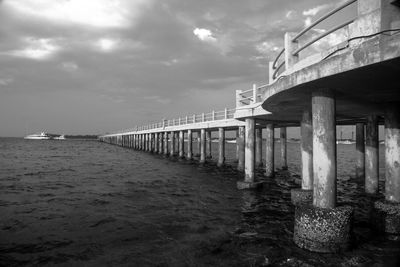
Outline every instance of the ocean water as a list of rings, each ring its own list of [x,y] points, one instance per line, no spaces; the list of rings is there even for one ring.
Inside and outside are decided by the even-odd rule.
[[[212,159],[204,166],[198,165],[196,161],[179,160],[92,141],[37,141],[3,137],[0,141],[0,266],[218,266],[399,266],[400,243],[385,240],[371,231],[368,216],[368,209],[371,202],[363,193],[363,182],[354,179],[355,145],[338,145],[338,199],[355,207],[354,230],[355,236],[353,248],[347,252],[336,254],[315,254],[298,248],[292,243],[294,208],[290,202],[290,189],[298,186],[292,180],[300,172],[299,143],[288,143],[289,172],[280,170],[279,143],[276,144],[276,179],[265,179],[260,168],[256,178],[266,180],[263,189],[258,191],[237,191],[236,182],[242,179],[242,174],[236,171],[235,154],[235,144],[226,144],[228,166],[221,168],[216,168],[217,144],[213,143]],[[384,183],[383,179],[379,184],[382,193]],[[383,165],[383,148],[379,162]],[[380,168],[381,177],[384,178],[384,169]]]

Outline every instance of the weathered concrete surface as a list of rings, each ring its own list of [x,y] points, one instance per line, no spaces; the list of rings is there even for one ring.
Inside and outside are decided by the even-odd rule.
[[[300,130],[301,134],[300,146],[301,150],[301,166],[302,174],[301,172],[302,182],[302,189],[307,190],[311,190],[312,192],[313,186],[313,132],[312,123],[311,108],[308,108],[303,111],[303,115],[302,117]]]
[[[168,132],[164,132],[164,154],[166,157],[169,153],[168,148]]]
[[[175,134],[172,130],[170,133],[170,156],[174,156],[175,154]]]
[[[225,133],[224,128],[219,128],[218,133],[219,133],[218,152],[219,156],[218,157],[218,161],[217,165],[220,167],[224,165],[225,163]]]
[[[378,231],[385,234],[388,239],[393,240],[400,240],[400,203],[396,203],[385,201],[376,201],[374,204],[374,225]]]
[[[265,175],[268,177],[272,178],[274,175],[274,125],[271,123],[266,125],[266,142],[265,147],[266,145],[265,152]]]
[[[291,200],[292,204],[297,205],[302,204],[306,204],[311,205],[312,203],[313,191],[312,189],[308,189],[294,188],[295,189],[291,189]]]
[[[365,145],[364,140],[365,142],[364,131],[364,123],[356,123],[356,178],[359,179],[364,179],[365,175]]]
[[[192,141],[193,139],[192,135],[192,131],[190,128],[187,133],[187,158],[188,160],[192,160],[193,158],[193,145],[192,147],[193,143]]]
[[[248,117],[245,121],[246,124],[245,129],[245,178],[245,182],[254,182],[255,172],[255,120]]]
[[[353,213],[353,208],[349,206],[342,206],[334,208],[320,208],[309,205],[296,205],[295,214],[294,236],[293,239],[295,244],[300,247],[312,251],[326,253],[333,253],[346,250],[350,247],[351,235],[351,224]]]
[[[334,208],[336,205],[336,136],[335,111],[335,97],[333,91],[329,89],[319,89],[312,93],[312,109],[313,143],[313,177],[314,181],[313,186],[313,206],[321,208]]]
[[[256,128],[255,131],[255,165],[257,168],[263,166],[262,153],[262,129],[260,128]]]
[[[238,130],[237,144],[238,148],[238,163],[237,167],[238,171],[244,171],[245,161],[245,127],[240,126]]]
[[[365,189],[366,193],[373,194],[378,193],[379,169],[379,151],[378,128],[378,119],[377,115],[373,114],[367,117],[366,130],[366,140],[365,163]]]
[[[356,121],[367,116],[373,112],[383,116],[383,110],[378,103],[400,101],[400,90],[398,90],[398,77],[393,73],[400,73],[400,34],[389,36],[380,36],[364,39],[362,43],[340,54],[332,56],[320,62],[297,71],[279,79],[275,83],[268,85],[262,97],[263,101],[262,108],[273,113],[267,117],[272,120],[285,121],[300,121],[302,112],[308,105],[312,91],[319,88],[334,88],[336,93],[336,101],[337,121],[352,120]]]
[[[211,159],[212,157],[211,150],[212,152],[212,146],[211,131],[206,131],[206,158]]]
[[[280,139],[281,157],[281,167],[283,170],[287,170],[288,169],[287,160],[287,131],[286,127],[281,127],[280,130]]]
[[[400,203],[400,103],[394,103],[387,105],[385,112],[385,200],[396,203]]]
[[[184,158],[184,133],[183,131],[179,131],[179,156],[180,158]]]
[[[202,164],[206,162],[206,131],[205,129],[201,129],[200,140],[200,163]]]

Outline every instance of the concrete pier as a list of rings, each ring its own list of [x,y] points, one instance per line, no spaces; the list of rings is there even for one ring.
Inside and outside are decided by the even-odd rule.
[[[294,235],[293,239],[296,245],[305,249],[318,252],[326,252],[330,253],[348,249],[350,245],[351,225],[353,210],[350,206],[336,206],[336,119],[335,96],[333,91],[329,89],[321,89],[312,92],[312,117],[313,139],[313,205],[305,204],[296,205]]]
[[[192,131],[190,128],[187,133],[187,158],[188,160],[192,160],[193,158],[192,139]]]
[[[312,96],[312,108],[313,118],[312,122],[313,130],[313,177],[314,181],[313,186],[313,203],[315,207],[324,208],[332,208],[336,207],[336,195],[337,191],[336,186],[336,140],[335,107],[335,100],[334,93],[328,89],[321,89],[321,90],[314,92]]]
[[[268,123],[266,127],[266,132],[265,157],[265,175],[271,179],[274,175],[274,126],[272,123]]]
[[[287,131],[286,127],[281,127],[280,130],[280,138],[281,156],[281,166],[282,170],[286,170],[288,169],[287,160]]]
[[[179,131],[179,156],[180,158],[184,158],[184,133],[183,131]]]
[[[291,199],[293,204],[312,203],[313,193],[313,136],[312,119],[311,112],[309,108],[308,108],[303,111],[302,118],[300,124],[301,140],[300,138],[301,160],[301,175],[302,181],[300,189],[291,189]]]
[[[366,131],[366,137],[365,160],[365,192],[371,194],[378,194],[379,169],[379,153],[378,120],[378,116],[374,114],[367,116]]]
[[[201,149],[201,132],[198,132],[197,135],[197,152],[196,156],[199,157],[200,157]]]
[[[365,150],[364,123],[357,123],[356,126],[356,178],[359,179],[364,179],[365,175]]]
[[[238,189],[249,189],[256,188],[262,185],[260,182],[255,182],[255,120],[252,118],[246,118],[245,123],[245,174],[244,181],[238,181],[237,184]]]
[[[201,129],[200,136],[200,163],[203,164],[206,162],[206,133],[205,129]]]
[[[378,201],[374,203],[374,209],[376,213],[376,219],[377,217],[376,225],[379,231],[383,232],[388,239],[393,240],[400,240],[400,103],[391,103],[386,105],[385,112],[385,201]]]
[[[238,128],[235,132],[236,138],[235,137],[236,143],[236,161],[240,160],[239,159],[239,140],[238,142],[239,136],[239,130]]]
[[[238,171],[244,171],[245,161],[245,127],[239,127],[238,130],[237,144],[238,150],[238,163],[237,167]]]
[[[219,135],[218,144],[218,161],[217,165],[220,167],[224,165],[225,163],[225,132],[224,128],[220,127],[218,130]]]
[[[164,147],[163,152],[164,150],[164,155],[167,156],[169,154],[168,149],[168,132],[164,132]]]
[[[301,188],[292,190],[292,199],[301,198],[295,204],[294,241],[297,246],[311,251],[332,253],[349,248],[353,208],[337,203],[336,172],[336,125],[356,125],[356,177],[362,179],[365,175],[365,191],[370,194],[378,194],[379,159],[378,121],[385,119],[385,200],[374,202],[374,225],[392,239],[400,239],[400,121],[398,80],[397,75],[400,64],[400,36],[397,32],[400,21],[399,1],[373,0],[357,0],[357,16],[346,22],[333,22],[331,30],[315,35],[310,33],[318,29],[319,23],[356,2],[352,0],[341,3],[298,33],[285,33],[284,44],[274,61],[270,62],[269,81],[259,87],[245,88],[236,91],[236,108],[217,112],[197,114],[190,118],[166,120],[100,137],[99,140],[126,147],[131,140],[125,136],[133,134],[137,149],[146,151],[155,133],[164,132],[164,146],[163,153],[168,154],[168,132],[171,136],[170,154],[174,156],[175,148],[174,132],[188,131],[188,137],[191,141],[192,132],[200,132],[198,147],[201,163],[206,162],[206,157],[211,155],[211,131],[219,131],[218,166],[224,164],[224,132],[238,130],[236,151],[239,171],[245,170],[244,179],[236,184],[239,189],[255,188],[260,184],[256,182],[255,169],[262,164],[262,135],[257,128],[266,124],[265,176],[274,176],[274,127],[280,127],[281,166],[284,171],[288,167],[286,127],[301,127]],[[326,36],[334,37],[336,30],[342,30],[349,42],[331,46],[315,54],[303,53],[308,47]],[[188,139],[187,158],[191,158],[192,145]],[[179,138],[179,157],[184,154]],[[363,123],[367,126],[365,134]]]
[[[212,157],[211,150],[212,152],[212,146],[211,131],[206,131],[206,158],[211,159]]]
[[[158,152],[159,154],[163,154],[163,148],[164,134],[165,133],[161,132],[159,134],[159,138],[158,142],[159,141],[158,145],[159,147]]]
[[[171,131],[170,134],[170,155],[172,158],[175,154],[175,132]]]
[[[258,168],[263,166],[262,153],[262,129],[260,128],[256,128],[255,133],[255,167]]]
[[[400,102],[395,104],[391,104],[386,107],[385,114],[385,199],[391,202],[400,203]]]

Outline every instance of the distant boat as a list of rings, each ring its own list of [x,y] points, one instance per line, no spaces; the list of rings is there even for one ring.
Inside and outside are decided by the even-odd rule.
[[[29,135],[24,137],[24,139],[39,140],[48,140],[52,139],[52,136],[47,133],[43,132],[39,133],[41,134],[35,134]]]
[[[57,137],[54,137],[54,140],[66,140],[65,135],[61,135]]]

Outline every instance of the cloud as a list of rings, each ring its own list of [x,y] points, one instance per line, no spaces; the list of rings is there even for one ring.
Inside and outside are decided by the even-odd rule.
[[[79,69],[78,65],[74,62],[63,62],[61,65],[61,67],[65,70],[69,72],[73,72]]]
[[[320,12],[320,11],[329,7],[331,5],[325,4],[324,5],[320,5],[310,9],[305,10],[301,13],[305,16],[314,16]]]
[[[111,51],[115,49],[119,41],[107,38],[101,38],[96,42],[96,46],[101,50],[105,52],[107,52]]]
[[[106,28],[110,28],[121,27],[125,28],[130,26],[133,18],[137,17],[141,12],[143,6],[148,5],[153,1],[147,0],[138,0],[134,1],[124,0],[87,0],[83,1],[79,0],[60,1],[46,0],[26,0],[22,1],[4,1],[5,6],[15,12],[24,16],[28,16],[52,21],[53,22],[69,24],[77,24],[87,26]]]
[[[46,38],[25,37],[27,38],[23,38],[23,42],[25,47],[19,50],[15,50],[7,51],[2,54],[4,54],[17,57],[21,57],[30,59],[39,60],[46,60],[50,58],[56,54],[61,48],[57,45],[54,39]]]
[[[213,35],[211,31],[207,29],[201,28],[195,28],[193,31],[194,35],[196,35],[201,41],[210,42],[216,42],[217,40]]]
[[[305,27],[307,27],[311,25],[312,24],[312,20],[311,17],[307,17],[304,22]]]
[[[285,17],[288,19],[292,19],[294,16],[296,12],[297,11],[291,10],[290,10],[286,13]]]

